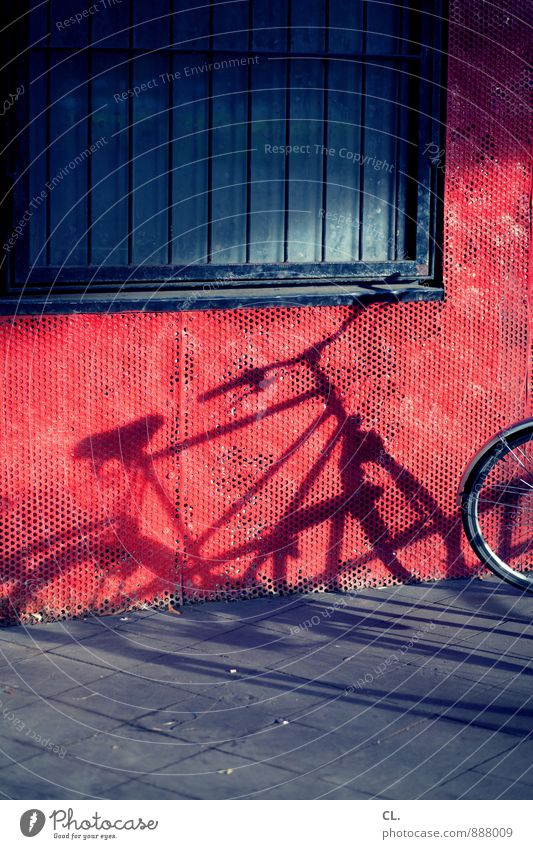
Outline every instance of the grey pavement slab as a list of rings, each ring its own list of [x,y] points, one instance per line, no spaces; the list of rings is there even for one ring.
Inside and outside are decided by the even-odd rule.
[[[21,687],[35,694],[36,698],[56,695],[79,684],[98,680],[112,673],[85,662],[64,657],[48,652],[36,655],[22,661],[15,662],[12,667],[0,667],[0,686],[15,687]]]
[[[51,649],[49,653],[62,657],[79,660],[92,665],[100,667],[111,672],[117,672],[125,670],[141,662],[148,662],[161,654],[162,648],[149,649],[136,645],[135,640],[117,630],[110,630],[95,635],[82,642],[73,642],[66,639],[62,645]]]
[[[515,779],[511,781],[500,778],[497,774],[486,775],[475,770],[469,770],[454,778],[447,784],[442,786],[439,793],[427,798],[479,799],[483,800],[490,799],[531,800],[533,796],[533,784],[527,784]],[[447,796],[441,795],[446,792]]]
[[[280,798],[356,799],[361,798],[533,798],[532,686],[533,600],[495,580],[475,579],[373,589],[344,595],[332,593],[185,606],[179,615],[163,610],[143,610],[116,616],[0,630],[0,791],[9,798]]]
[[[492,737],[479,729],[463,727],[459,724],[436,718],[427,720],[414,718],[409,722],[404,722],[385,730],[368,742],[356,738],[352,749],[343,756],[321,765],[319,771],[321,778],[341,784],[347,782],[353,787],[373,793],[376,797],[393,798],[452,798],[450,786],[442,786],[458,771],[462,772],[496,752],[500,753],[508,743],[496,735]],[[348,727],[345,733],[353,739]]]
[[[533,786],[533,740],[530,735],[528,739],[520,740],[504,750],[476,764],[475,770],[487,775],[495,775],[509,781],[518,780]]]
[[[36,652],[42,652],[64,644],[66,640],[71,641],[82,641],[91,636],[106,632],[117,627],[121,620],[118,616],[101,617],[90,616],[83,619],[67,620],[54,623],[48,628],[46,624],[40,625],[22,625],[15,627],[0,628],[0,656],[5,643],[15,644]]]
[[[4,668],[12,666],[15,662],[27,660],[42,653],[42,649],[33,645],[22,644],[19,640],[7,641],[5,640],[0,643],[0,673]]]
[[[84,762],[67,754],[64,758],[53,757],[42,753],[15,766],[10,772],[10,779],[8,783],[0,770],[0,786],[9,792],[12,773],[15,783],[27,787],[29,792],[35,786],[35,795],[28,798],[48,798],[46,794],[50,793],[52,798],[70,798],[74,794],[80,793],[83,797],[105,798],[105,790],[117,782],[117,772],[103,769]]]
[[[80,683],[76,689],[70,689],[68,695],[72,702],[78,701],[83,706],[92,710],[98,705],[102,706],[108,703],[110,707],[117,710],[119,716],[121,709],[123,719],[130,718],[174,704],[182,698],[184,692],[186,696],[189,692],[177,683],[159,683],[142,674],[142,669],[138,669],[135,673],[130,674],[123,672],[112,673],[85,684]]]
[[[73,787],[67,790],[61,785],[48,781],[34,768],[26,768],[25,763],[12,764],[8,767],[9,771],[5,778],[0,771],[0,791],[2,798],[11,799],[66,799],[79,800],[88,798],[87,794],[76,791]]]
[[[267,763],[253,763],[239,756],[220,752],[212,747],[207,749],[180,762],[174,769],[171,765],[164,773],[147,775],[132,791],[144,799],[143,787],[147,785],[158,787],[175,798],[204,798],[221,799],[256,798],[288,798],[292,799],[309,798],[318,792],[326,792],[333,787],[319,778],[283,769]]]

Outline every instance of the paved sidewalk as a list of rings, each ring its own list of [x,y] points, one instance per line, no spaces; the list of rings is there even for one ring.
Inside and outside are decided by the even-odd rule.
[[[532,599],[494,580],[471,580],[371,590],[350,596],[327,594],[186,607],[180,615],[150,611],[72,622],[0,630],[0,790],[6,798],[105,798],[416,799],[533,799]]]

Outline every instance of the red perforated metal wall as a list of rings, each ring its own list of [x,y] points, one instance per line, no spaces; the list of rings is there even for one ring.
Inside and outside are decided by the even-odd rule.
[[[451,3],[445,193],[445,299],[444,303],[379,304],[363,309],[345,307],[3,319],[2,324],[5,420],[2,442],[2,560],[4,621],[57,618],[87,611],[110,611],[172,597],[189,599],[324,587],[352,587],[465,575],[475,566],[462,538],[454,497],[460,474],[471,453],[494,431],[525,414],[528,337],[527,265],[531,184],[525,65],[530,40],[531,6],[528,0],[491,4],[475,0],[457,0]]]

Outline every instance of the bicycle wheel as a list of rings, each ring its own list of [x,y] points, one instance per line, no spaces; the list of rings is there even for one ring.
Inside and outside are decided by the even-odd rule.
[[[503,432],[489,442],[475,458],[468,471],[462,489],[462,519],[465,532],[471,546],[481,561],[499,577],[520,589],[533,592],[533,420],[527,420]]]

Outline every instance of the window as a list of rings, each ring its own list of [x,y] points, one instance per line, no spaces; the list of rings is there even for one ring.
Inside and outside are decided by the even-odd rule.
[[[437,169],[428,152],[440,148],[442,35],[437,5],[366,0],[210,0],[54,0],[30,0],[27,13],[17,23],[17,56],[10,64],[9,196],[13,205],[3,235],[5,295],[87,300],[136,299],[152,292],[169,303],[188,293],[218,295],[233,303],[232,296],[268,298],[269,293],[287,292],[293,298],[364,286],[369,292],[391,282],[408,292],[432,289],[438,238]]]

